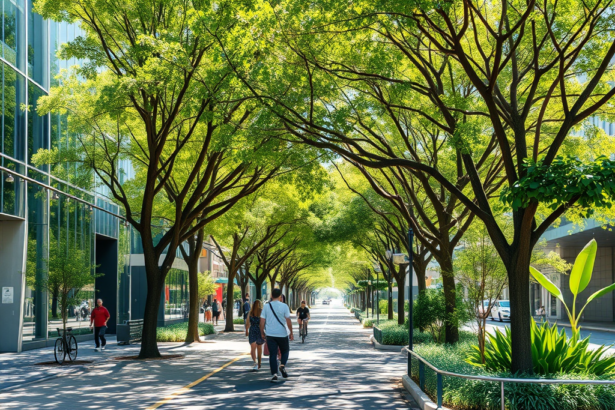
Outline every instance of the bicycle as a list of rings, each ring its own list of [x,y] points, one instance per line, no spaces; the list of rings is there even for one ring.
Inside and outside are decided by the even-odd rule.
[[[65,360],[67,355],[68,355],[70,361],[74,361],[77,357],[78,352],[78,348],[76,339],[72,333],[72,328],[68,327],[64,333],[63,329],[57,328],[58,334],[61,336],[56,339],[54,350],[54,355],[55,359],[58,364],[63,364]]]
[[[304,343],[307,336],[308,331],[307,328],[307,319],[302,320],[302,324],[300,330],[300,336],[302,340],[302,343]]]

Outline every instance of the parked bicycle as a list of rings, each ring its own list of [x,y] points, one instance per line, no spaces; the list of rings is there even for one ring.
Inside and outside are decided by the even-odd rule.
[[[67,355],[70,361],[76,360],[78,352],[78,348],[76,339],[72,333],[72,328],[68,327],[64,333],[63,329],[57,328],[58,334],[60,337],[57,338],[55,343],[54,352],[55,359],[58,364],[63,364],[67,357]]]

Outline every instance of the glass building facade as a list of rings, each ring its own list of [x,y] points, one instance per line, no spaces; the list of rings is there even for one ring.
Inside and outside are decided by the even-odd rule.
[[[76,162],[51,165],[34,164],[33,157],[40,149],[69,149],[76,139],[69,134],[66,116],[58,114],[39,115],[36,110],[38,98],[48,95],[50,88],[59,85],[60,72],[82,62],[77,60],[61,60],[56,56],[62,45],[84,34],[78,25],[47,21],[32,11],[32,0],[0,0],[2,29],[0,33],[1,122],[0,127],[0,254],[0,287],[4,295],[0,307],[0,328],[4,329],[0,342],[0,352],[12,352],[52,345],[62,324],[61,293],[50,284],[53,273],[61,271],[62,260],[78,260],[84,270],[94,275],[93,281],[78,292],[71,290],[68,296],[74,300],[65,311],[68,325],[79,338],[90,339],[89,316],[97,298],[102,298],[111,315],[108,333],[115,334],[115,326],[127,320],[142,318],[147,294],[146,278],[140,237],[122,221],[120,208],[110,200],[110,192],[95,180],[96,192],[80,185],[84,175]],[[177,250],[178,258],[167,278],[158,316],[159,325],[186,320],[188,311],[188,269]],[[121,183],[134,177],[134,169],[129,161],[119,161]]]
[[[89,333],[89,314],[97,297],[107,298],[112,301],[117,320],[129,319],[130,242],[129,228],[120,223],[118,207],[98,192],[90,192],[74,184],[70,176],[76,174],[78,164],[63,164],[58,168],[33,164],[33,157],[40,149],[63,148],[70,144],[66,118],[59,114],[38,115],[36,108],[38,98],[48,94],[50,87],[58,84],[56,77],[61,71],[81,62],[59,60],[56,55],[61,45],[83,34],[78,25],[46,21],[32,10],[32,0],[0,0],[2,29],[0,33],[1,118],[0,166],[15,173],[0,172],[0,235],[3,239],[3,250],[9,245],[19,252],[0,252],[0,264],[16,267],[0,272],[0,286],[11,294],[0,306],[0,324],[14,343],[0,343],[0,351],[17,351],[46,344],[57,335],[56,329],[62,325],[58,291],[47,283],[43,286],[63,258],[82,258],[86,270],[104,274],[78,293],[68,295],[78,300],[67,308],[68,323],[76,334]],[[104,209],[109,213],[93,209],[92,204]],[[107,288],[105,296],[100,294],[102,288]],[[54,187],[58,192],[46,188]]]

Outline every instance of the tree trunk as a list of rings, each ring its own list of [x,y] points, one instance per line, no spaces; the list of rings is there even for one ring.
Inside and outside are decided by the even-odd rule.
[[[157,328],[158,314],[160,306],[161,298],[164,287],[164,276],[157,267],[156,272],[152,272],[147,275],[147,291],[143,323],[141,346],[138,359],[156,358],[161,357],[157,344]],[[146,255],[146,270],[152,270],[152,261],[147,261]],[[157,261],[153,261],[153,265],[157,266]]]
[[[193,269],[191,262],[188,267],[189,281],[189,307],[188,328],[185,343],[201,342],[198,324],[199,324],[200,306],[198,295],[198,257],[196,265]]]
[[[426,290],[426,266],[421,263],[417,264],[413,264],[414,270],[415,275],[416,273],[417,279],[417,285],[419,293]]]
[[[234,292],[234,284],[230,277],[227,285],[227,289],[226,300],[227,300],[226,307],[225,318],[226,322],[224,331],[229,332],[234,331],[233,316],[234,310],[234,298],[233,300]]]
[[[283,285],[285,295],[287,303],[291,311],[291,314],[294,309],[293,305],[292,307],[292,302],[291,302],[289,289],[288,285]]]
[[[400,267],[401,273],[400,271],[398,282],[397,280],[398,286],[398,324],[403,325],[405,321],[405,308],[404,310],[405,302],[405,271],[406,269],[404,264]],[[410,289],[410,294],[411,296],[412,289]]]
[[[247,281],[243,280],[241,282],[240,280],[241,296],[241,300],[239,313],[243,318],[244,312],[244,299],[247,292],[247,286],[248,288]]]
[[[199,326],[200,303],[198,287],[198,276],[199,260],[204,239],[204,231],[202,228],[199,232],[196,238],[188,239],[189,253],[186,253],[183,247],[180,247],[181,251],[188,266],[189,284],[189,312],[187,333],[185,343],[201,342],[199,331]]]
[[[58,301],[59,291],[58,289],[54,289],[52,295],[52,302],[51,307],[52,317],[54,318],[58,318]]]
[[[521,254],[517,251],[517,257],[513,259],[508,271],[511,317],[512,352],[511,365],[511,373],[515,373],[520,372],[529,374],[533,373],[533,366],[531,348],[531,331],[530,322],[531,314],[529,292],[530,285],[529,272],[531,251]]]
[[[258,281],[260,282],[255,282],[256,300],[262,300],[262,285],[263,281]]]
[[[447,255],[436,259],[440,266],[444,293],[446,304],[446,312],[447,316],[452,317],[455,315],[456,303],[456,290],[454,277],[452,256]],[[445,343],[453,344],[459,341],[459,334],[458,327],[455,321],[451,321],[447,320],[445,327]]]

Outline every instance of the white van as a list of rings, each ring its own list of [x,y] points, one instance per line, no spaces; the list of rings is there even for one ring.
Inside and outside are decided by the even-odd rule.
[[[495,320],[497,317],[501,323],[505,319],[510,320],[511,311],[510,308],[510,300],[497,300],[491,310],[491,320]]]

